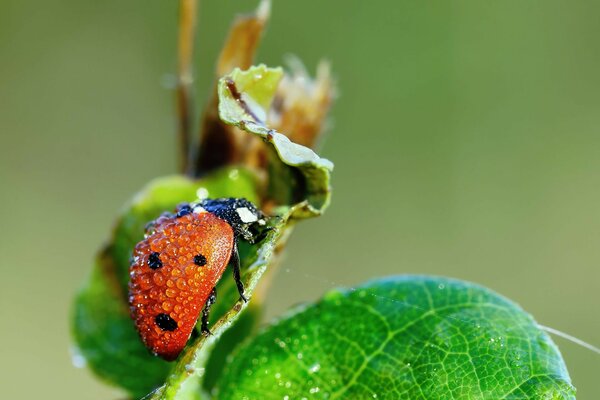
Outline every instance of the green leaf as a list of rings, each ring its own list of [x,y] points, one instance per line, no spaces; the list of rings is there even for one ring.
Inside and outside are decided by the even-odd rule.
[[[170,369],[169,363],[150,355],[141,342],[130,317],[126,299],[126,293],[119,286],[111,256],[106,253],[100,255],[89,279],[86,285],[79,293],[75,300],[73,323],[73,331],[78,355],[84,358],[88,366],[100,377],[109,383],[122,387],[135,397],[139,398],[164,381]]]
[[[238,350],[218,382],[218,399],[297,399],[301,398],[360,399],[574,399],[574,390],[559,351],[546,333],[539,329],[533,318],[514,303],[480,286],[451,279],[413,276],[376,280],[356,289],[332,291],[316,304],[303,307],[273,325]]]
[[[73,319],[73,332],[78,352],[96,374],[111,383],[125,389],[133,396],[139,398],[163,384],[173,364],[151,355],[143,345],[130,318],[127,297],[127,283],[129,275],[129,258],[135,244],[143,238],[144,226],[163,212],[173,209],[178,203],[196,200],[199,189],[205,195],[213,197],[245,197],[256,203],[257,199],[253,175],[241,169],[226,169],[198,181],[179,176],[156,179],[137,195],[123,213],[116,226],[112,240],[99,256],[91,276],[76,298]],[[220,299],[213,310],[213,317],[217,318],[224,314],[238,298],[232,279],[222,279],[219,285]],[[243,263],[247,266],[257,256],[247,247],[242,247],[240,252]],[[253,313],[241,331],[245,332],[257,325],[259,313]],[[223,357],[228,354],[229,349],[223,351]]]
[[[333,164],[328,160],[320,157],[310,149],[304,146],[291,142],[287,136],[267,127],[266,123],[270,106],[279,82],[284,74],[281,68],[268,68],[262,64],[243,71],[237,68],[229,75],[220,79],[218,86],[219,104],[219,114],[222,121],[258,136],[271,145],[278,157],[271,157],[271,162],[280,162],[291,169],[300,173],[301,179],[291,173],[284,174],[286,183],[278,185],[276,190],[271,191],[275,198],[281,199],[281,188],[285,185],[287,190],[293,190],[298,194],[287,197],[282,203],[286,204],[293,203],[293,199],[300,201],[306,200],[304,207],[297,207],[293,218],[304,218],[320,215],[329,205],[331,191],[329,182]],[[271,167],[271,171],[277,171],[269,174],[272,179],[282,174],[280,169]]]

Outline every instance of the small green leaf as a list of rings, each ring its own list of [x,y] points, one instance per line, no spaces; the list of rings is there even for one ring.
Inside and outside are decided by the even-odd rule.
[[[103,253],[99,258],[86,285],[79,293],[75,300],[73,323],[73,331],[78,355],[83,357],[90,368],[100,377],[109,383],[121,387],[138,399],[164,381],[170,369],[169,363],[151,355],[141,342],[130,317],[126,299],[126,294],[119,285],[118,279],[114,273],[116,270],[109,254]]]
[[[229,75],[220,79],[218,86],[219,104],[219,114],[222,121],[235,126],[250,133],[257,135],[272,146],[278,157],[271,157],[271,162],[282,163],[293,170],[298,170],[303,179],[294,178],[294,173],[285,174],[287,190],[293,189],[297,194],[288,198],[307,202],[305,207],[297,208],[293,218],[303,218],[320,215],[329,204],[331,191],[329,180],[333,165],[329,160],[320,157],[309,148],[292,142],[285,135],[268,128],[266,123],[270,106],[279,82],[284,74],[280,68],[268,68],[262,64],[243,71],[237,68]],[[278,191],[272,194],[277,198],[281,198],[280,190],[283,185],[278,185]],[[272,179],[277,177],[282,173],[278,172],[269,174]],[[278,170],[272,167],[271,171]]]
[[[141,341],[130,317],[127,299],[127,285],[129,274],[129,258],[136,243],[143,239],[144,226],[163,212],[173,210],[178,203],[196,200],[198,192],[213,197],[245,197],[254,202],[257,198],[253,175],[241,169],[226,169],[198,181],[179,176],[156,179],[137,195],[126,209],[116,226],[112,240],[99,256],[91,276],[76,298],[73,319],[73,332],[78,352],[96,374],[114,385],[122,387],[135,397],[140,397],[163,384],[173,364],[151,355]],[[218,318],[224,314],[238,298],[232,279],[222,279],[219,286],[220,299],[213,310],[213,317]],[[249,265],[257,256],[248,248],[243,246],[240,250],[243,265]],[[255,316],[250,325],[256,325],[259,314],[251,314]]]
[[[368,283],[358,289],[333,291],[316,304],[302,308],[269,328],[238,350],[218,382],[218,399],[290,399],[307,398],[354,399],[574,399],[574,390],[560,353],[547,334],[539,329],[533,318],[514,303],[480,286],[451,279],[413,276],[384,279]]]

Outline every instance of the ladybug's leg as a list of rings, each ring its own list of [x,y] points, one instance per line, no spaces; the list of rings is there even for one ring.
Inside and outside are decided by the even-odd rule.
[[[190,338],[193,340],[197,339],[200,335],[200,331],[198,327],[196,326],[195,326],[191,333]]]
[[[233,268],[233,273],[237,288],[240,295],[240,298],[246,302],[248,301],[244,294],[244,286],[241,280],[240,265],[240,259],[238,249],[237,238],[234,242],[233,251],[232,250],[231,260]]]
[[[208,327],[209,323],[209,317],[210,309],[216,300],[216,287],[212,289],[212,290],[207,300],[202,312],[201,325],[201,333],[207,336],[212,334]]]

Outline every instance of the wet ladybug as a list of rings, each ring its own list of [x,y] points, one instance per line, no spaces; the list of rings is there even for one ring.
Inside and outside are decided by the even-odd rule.
[[[211,306],[216,300],[216,285],[227,265],[232,264],[233,274],[241,299],[247,301],[240,275],[240,261],[238,251],[238,238],[254,243],[258,238],[258,233],[266,223],[264,215],[250,202],[243,198],[205,199],[197,203],[182,204],[172,213],[165,213],[146,227],[145,239],[135,246],[130,267],[129,300],[131,315],[142,340],[151,352],[167,360],[174,360],[183,349],[194,329],[201,312],[201,332],[209,335],[208,320]]]

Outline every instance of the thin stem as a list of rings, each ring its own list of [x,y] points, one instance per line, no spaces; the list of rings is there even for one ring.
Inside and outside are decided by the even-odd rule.
[[[566,333],[553,328],[538,324],[539,328],[547,332],[563,338],[591,351],[595,353],[600,354],[600,348],[597,347],[580,339]]]
[[[188,168],[190,156],[189,155],[191,144],[191,133],[193,126],[193,106],[194,102],[193,93],[193,75],[192,71],[193,61],[193,56],[198,0],[180,0],[179,21],[178,50],[178,71],[177,94],[177,103],[179,142],[179,168],[181,172],[185,173]]]

